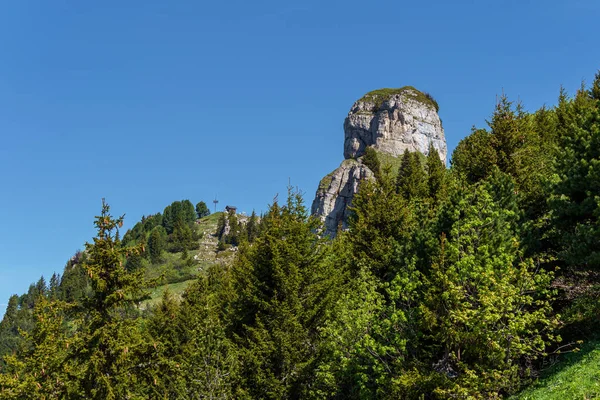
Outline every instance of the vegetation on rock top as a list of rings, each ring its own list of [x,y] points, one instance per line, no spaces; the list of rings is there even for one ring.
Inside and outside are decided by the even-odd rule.
[[[405,86],[401,88],[384,88],[368,92],[358,101],[367,102],[371,102],[375,104],[375,111],[379,110],[379,109],[385,101],[396,95],[401,95],[406,96],[418,102],[432,106],[439,113],[439,106],[436,100],[428,93],[422,92],[411,86]]]

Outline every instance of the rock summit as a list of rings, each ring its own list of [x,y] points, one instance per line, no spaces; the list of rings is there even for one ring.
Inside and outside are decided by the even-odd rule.
[[[437,150],[442,161],[446,162],[447,148],[441,121],[438,115],[438,104],[431,96],[412,87],[408,86],[398,89],[380,89],[368,93],[353,104],[344,123],[344,160],[339,167],[321,180],[312,205],[312,213],[320,217],[325,225],[325,234],[334,237],[339,228],[347,229],[348,225],[349,207],[361,181],[374,178],[374,173],[361,161],[367,147],[374,148],[383,160],[389,162],[400,157],[406,151],[418,151],[427,156],[431,145]]]

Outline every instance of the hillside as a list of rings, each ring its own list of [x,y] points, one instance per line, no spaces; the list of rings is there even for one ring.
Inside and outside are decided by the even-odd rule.
[[[593,399],[600,398],[600,340],[595,340],[584,344],[579,352],[568,354],[559,362],[546,372],[542,378],[532,386],[512,398],[514,400],[554,400],[577,399]]]
[[[167,289],[178,299],[189,284],[195,280],[199,274],[211,266],[216,265],[231,265],[236,250],[232,248],[221,251],[217,249],[219,241],[217,234],[218,220],[223,216],[224,212],[217,212],[197,220],[195,228],[200,236],[198,249],[189,251],[189,257],[195,261],[190,265],[181,265],[182,252],[172,253],[167,254],[164,262],[156,265],[150,264],[146,270],[146,278],[150,279],[162,277],[160,285],[148,288],[151,298],[142,304],[142,308],[157,304]]]

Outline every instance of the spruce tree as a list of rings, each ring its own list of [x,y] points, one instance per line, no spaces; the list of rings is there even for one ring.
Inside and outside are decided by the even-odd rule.
[[[324,263],[325,249],[322,240],[315,233],[319,221],[308,216],[300,194],[290,191],[286,205],[273,204],[266,215],[261,219],[261,232],[252,245],[242,244],[234,269],[234,291],[238,295],[233,304],[234,315],[231,328],[240,348],[242,365],[241,375],[243,388],[251,397],[276,399],[301,397],[309,387],[313,377],[320,327],[324,324],[322,311],[326,304],[332,301],[333,288],[330,282],[334,272],[330,263]]]
[[[549,301],[551,275],[537,268],[532,260],[524,258],[518,242],[519,213],[513,184],[510,177],[496,170],[491,178],[475,186],[457,185],[439,215],[439,251],[430,268],[425,272],[423,301],[420,307],[421,333],[427,346],[422,348],[419,357],[428,368],[422,370],[423,375],[416,378],[415,385],[429,380],[436,383],[438,395],[445,398],[451,397],[496,398],[502,393],[514,393],[528,378],[530,363],[545,352],[548,345],[554,341],[553,331],[557,326]],[[409,386],[400,389],[411,392],[416,386]]]
[[[86,243],[87,260],[84,267],[90,281],[92,292],[86,303],[86,313],[81,323],[81,328],[76,341],[76,359],[81,365],[81,386],[86,398],[93,399],[114,399],[131,398],[135,394],[138,364],[135,359],[138,353],[147,346],[138,329],[137,314],[135,307],[145,296],[143,289],[146,285],[143,275],[143,270],[129,271],[123,265],[127,255],[141,252],[141,246],[134,248],[123,247],[117,237],[118,228],[122,226],[123,216],[115,219],[110,214],[110,207],[103,200],[101,213],[96,219],[97,236],[93,239],[93,243]]]
[[[435,205],[445,198],[446,180],[446,168],[444,164],[440,159],[438,151],[431,145],[430,146],[426,162],[427,178],[428,196]]]
[[[598,200],[600,196],[600,97],[600,73],[598,73],[590,90],[580,90],[571,105],[559,104],[559,129],[562,134],[560,138],[560,146],[562,150],[557,162],[557,172],[550,201],[552,219],[557,230],[556,239],[560,247],[560,257],[570,266],[576,268],[600,270],[600,206]]]
[[[165,229],[161,226],[156,226],[151,232],[148,238],[148,253],[153,264],[161,261],[162,257],[162,252],[166,250],[167,235]]]
[[[427,193],[427,177],[423,165],[421,164],[420,153],[405,151],[402,156],[396,183],[397,191],[404,199],[409,200],[421,199],[425,197]]]
[[[69,306],[61,301],[49,300],[44,297],[38,297],[33,313],[35,324],[30,333],[23,332],[24,337],[21,343],[19,352],[6,357],[6,365],[0,376],[0,397],[8,399],[40,399],[83,398],[79,385],[79,366],[70,359],[71,351],[69,345],[73,340],[68,334],[65,319],[65,313]]]
[[[373,173],[376,179],[380,178],[381,170],[381,165],[375,149],[371,147],[367,147],[365,150],[365,153],[362,159],[363,164],[367,166]]]
[[[201,201],[196,204],[195,209],[198,218],[202,218],[207,216],[210,215],[210,211],[205,202]]]
[[[489,175],[496,164],[498,156],[492,144],[492,135],[484,129],[476,129],[473,126],[471,134],[459,142],[452,155],[451,161],[452,169],[459,175],[465,178],[468,182],[473,183],[480,181]]]

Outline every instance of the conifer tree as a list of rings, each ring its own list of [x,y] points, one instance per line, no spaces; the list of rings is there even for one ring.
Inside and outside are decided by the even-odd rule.
[[[324,262],[324,248],[322,240],[314,233],[319,223],[316,219],[308,217],[301,195],[290,190],[287,203],[282,207],[275,202],[261,220],[262,232],[251,247],[242,243],[239,257],[234,266],[234,291],[239,295],[233,305],[235,311],[231,329],[239,339],[242,364],[242,386],[251,397],[276,399],[298,397],[307,390],[311,381],[316,357],[319,327],[323,324],[323,309],[333,294],[330,282],[333,272],[331,264]]]
[[[473,127],[470,135],[460,141],[453,153],[451,161],[452,167],[456,174],[464,177],[468,182],[473,183],[477,182],[490,175],[492,169],[497,163],[497,155],[495,150],[492,145],[492,135],[484,129],[476,129]]]
[[[424,365],[432,365],[430,372],[418,377],[416,382],[431,380],[436,382],[435,394],[445,398],[452,397],[495,398],[501,393],[513,393],[527,377],[530,362],[546,351],[547,345],[556,339],[552,334],[558,323],[552,315],[549,300],[551,275],[535,267],[532,260],[523,258],[518,243],[518,226],[519,214],[513,185],[509,176],[496,171],[491,179],[474,186],[457,186],[440,214],[440,250],[430,269],[426,271],[424,295],[421,307],[422,334],[429,345],[427,352],[422,352]]]
[[[560,256],[569,266],[586,269],[600,269],[600,206],[598,200],[600,193],[600,117],[600,73],[599,71],[590,90],[580,90],[571,105],[559,104],[559,128],[562,134],[560,141],[562,152],[557,163],[557,174],[553,188],[553,194],[550,200],[553,221],[557,229],[557,240],[560,246]]]
[[[410,152],[406,149],[401,159],[401,163],[399,169],[396,183],[397,191],[404,199],[408,200],[421,199],[425,197],[427,193],[427,179],[426,174],[420,159],[420,155],[416,152]]]
[[[198,218],[202,218],[207,216],[210,215],[210,211],[205,202],[201,201],[196,204],[195,210]]]
[[[367,166],[373,173],[377,180],[380,176],[381,170],[381,166],[379,158],[378,158],[376,150],[372,147],[368,147],[365,149],[365,153],[362,159],[363,164]]]
[[[161,261],[162,257],[162,252],[166,250],[166,246],[167,236],[165,229],[161,226],[156,226],[151,232],[148,238],[148,252],[150,259],[153,263],[157,263]]]
[[[116,235],[123,222],[123,216],[115,219],[110,214],[110,207],[103,201],[101,214],[96,219],[97,236],[93,239],[93,243],[86,243],[87,260],[84,267],[89,277],[92,291],[91,295],[86,302],[86,314],[81,322],[81,329],[76,340],[76,359],[82,366],[81,386],[87,399],[119,399],[132,397],[136,388],[135,382],[137,378],[136,354],[147,345],[141,335],[137,326],[137,315],[134,306],[146,296],[143,289],[147,284],[143,277],[143,270],[129,271],[123,266],[127,255],[141,252],[141,246],[134,248],[123,248]]]
[[[19,353],[12,354],[6,358],[7,364],[3,372],[0,376],[0,398],[13,399],[44,399],[75,398],[83,397],[78,385],[79,379],[79,372],[78,365],[72,363],[69,359],[69,344],[72,340],[67,333],[64,317],[68,305],[62,301],[49,300],[42,296],[37,299],[33,314],[35,319],[34,327],[30,333],[23,332],[24,336]]]
[[[249,219],[248,220],[246,228],[248,242],[251,243],[255,240],[259,233],[259,225],[258,218],[254,210],[253,210],[251,215]]]
[[[427,157],[426,167],[427,173],[427,178],[428,196],[434,204],[438,203],[445,197],[446,179],[446,167],[440,158],[438,152],[431,144],[429,150]]]

